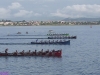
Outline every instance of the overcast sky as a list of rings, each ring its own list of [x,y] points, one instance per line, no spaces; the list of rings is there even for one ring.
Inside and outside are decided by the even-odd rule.
[[[93,18],[100,17],[100,0],[0,0],[0,19],[4,19],[19,20],[61,20],[67,18],[71,18],[84,17]]]

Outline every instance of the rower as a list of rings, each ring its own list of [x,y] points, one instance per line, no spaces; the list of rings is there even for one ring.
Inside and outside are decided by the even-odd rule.
[[[45,51],[47,57],[49,54],[49,49],[47,49],[46,53]]]
[[[31,50],[30,49],[28,53],[30,54]]]
[[[35,48],[35,55],[37,55],[37,50]]]
[[[47,49],[47,53],[49,53],[49,49]]]
[[[30,52],[32,50],[29,50],[29,54]]]
[[[53,52],[55,52],[54,48],[52,51]]]
[[[18,53],[17,49],[15,53],[17,54]]]
[[[18,54],[17,49],[15,53],[14,51],[14,55],[17,55]]]
[[[50,44],[50,39],[49,42]]]
[[[8,52],[8,49],[9,48],[5,49],[5,53],[8,54],[7,50]]]
[[[36,44],[38,40],[37,38],[36,42]]]
[[[43,52],[43,49],[40,51]]]
[[[24,54],[24,50],[23,49],[22,54]]]
[[[46,39],[44,42],[47,43]]]

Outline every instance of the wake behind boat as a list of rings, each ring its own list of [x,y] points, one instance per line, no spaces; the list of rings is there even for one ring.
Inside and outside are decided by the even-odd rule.
[[[28,43],[0,43],[0,45],[37,45],[35,44],[43,45],[70,45],[70,40],[66,41],[67,40],[61,40],[57,41],[59,40],[53,41],[55,40],[51,41],[50,40],[46,41],[48,40],[41,41],[43,40],[39,41],[35,40],[37,41],[33,41]]]
[[[22,34],[21,32],[17,32],[16,34],[9,34],[6,36],[69,36],[69,34],[67,33],[56,33],[52,30],[49,30],[47,34],[42,34],[44,35],[38,34],[29,34],[27,31],[26,34]]]
[[[17,34],[18,35],[14,34],[10,34],[6,36],[48,36],[46,35],[42,35],[36,34],[37,35],[33,34],[35,35],[31,34],[26,34],[28,35],[24,34],[19,34],[21,35]]]
[[[1,39],[76,39],[78,37],[76,36],[50,36],[48,37],[43,37],[39,38],[41,37],[36,38],[38,37],[34,37],[24,38],[25,37],[21,38],[0,38]]]

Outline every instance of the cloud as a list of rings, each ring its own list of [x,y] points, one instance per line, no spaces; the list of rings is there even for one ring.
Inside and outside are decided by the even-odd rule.
[[[20,1],[38,1],[36,0],[17,0]],[[40,1],[56,1],[54,0],[37,0]]]
[[[100,17],[100,13],[99,15],[100,11],[100,5],[95,4],[93,5],[77,5],[67,6],[61,9],[56,9],[58,10],[54,13],[51,13],[52,16],[56,16],[65,18],[69,17],[73,18],[80,17]]]
[[[24,16],[30,17],[33,13],[33,11],[21,10],[19,10],[19,12],[14,14],[15,17],[26,17]]]
[[[13,10],[14,9],[18,9],[18,10],[22,8],[22,5],[19,3],[17,2],[12,3],[10,6],[9,6],[5,8],[1,7],[3,8],[0,8],[0,19],[2,19],[9,18],[13,16],[13,12],[12,14]]]
[[[39,1],[45,2],[43,1],[47,2],[50,1],[48,2],[57,1],[55,0],[38,0],[39,3]],[[19,1],[37,1],[37,0],[16,0]]]
[[[40,16],[42,15],[38,13],[34,13],[34,16]]]
[[[19,1],[36,1],[34,0],[16,0]]]
[[[50,1],[56,1],[54,0],[41,0],[43,1],[47,1],[45,2]]]
[[[1,19],[8,18],[10,15],[10,10],[5,8],[0,8],[0,17]]]
[[[31,19],[35,18],[39,18],[40,20],[40,17],[46,18],[50,17],[51,18],[57,17],[58,18],[65,18],[72,17],[70,18],[85,17],[100,17],[100,5],[94,4],[84,4],[80,5],[82,4],[72,5],[68,4],[69,6],[66,6],[67,4],[61,4],[64,2],[64,3],[67,1],[63,0],[63,1],[57,0],[59,1],[55,0],[37,0],[39,1],[35,0],[15,0],[18,2],[14,2],[9,5],[6,5],[6,7],[1,7],[0,10],[0,18],[11,18],[15,19],[18,18],[16,19],[20,18],[20,19],[24,17],[27,17]],[[57,4],[59,3],[62,3],[60,4],[59,5],[58,7]],[[30,5],[25,5],[28,4]],[[21,1],[23,2],[20,2]]]
[[[26,1],[24,0],[16,0],[19,1]]]
[[[38,13],[34,13],[33,11],[22,10],[18,10],[20,11],[16,13],[15,12],[14,17],[29,17],[36,16],[40,16],[42,15]]]
[[[12,18],[20,17],[21,18],[26,17],[30,18],[29,17],[37,16],[41,16],[41,14],[33,12],[32,10],[27,10],[23,7],[22,6],[20,3],[16,2],[13,3],[9,6],[5,8],[1,7],[3,8],[0,8],[0,19],[10,18],[14,17]]]
[[[16,2],[13,3],[9,6],[7,7],[10,9],[17,9],[22,8],[22,5],[20,3]]]

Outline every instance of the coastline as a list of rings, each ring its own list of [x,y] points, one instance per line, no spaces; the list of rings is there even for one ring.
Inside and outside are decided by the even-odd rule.
[[[8,27],[8,26],[11,27],[11,26],[84,26],[84,25],[65,25],[64,23],[63,25],[0,25],[0,27]],[[94,25],[87,25],[87,26],[99,26],[99,24],[97,25],[94,24]],[[86,25],[85,26],[86,26]]]

